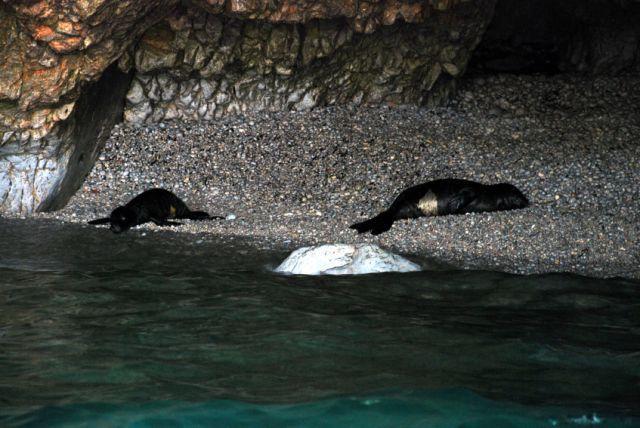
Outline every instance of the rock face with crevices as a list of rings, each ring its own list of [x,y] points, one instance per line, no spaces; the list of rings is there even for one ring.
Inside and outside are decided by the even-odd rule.
[[[92,166],[113,124],[120,119],[123,106],[125,119],[131,122],[151,122],[176,118],[209,119],[246,110],[308,109],[318,105],[345,103],[383,103],[392,104],[440,102],[453,86],[454,78],[463,72],[470,56],[492,16],[495,0],[363,0],[196,0],[180,2],[176,0],[77,0],[73,1],[35,0],[4,0],[0,4],[0,211],[25,213],[61,208],[76,190]]]
[[[338,104],[435,104],[444,99],[454,84],[453,78],[462,73],[490,15],[489,1],[480,9],[477,2],[461,5],[453,12],[433,12],[428,25],[394,24],[380,28],[371,34],[357,33],[357,27],[343,20],[317,20],[295,25],[246,20],[211,14],[197,9],[178,10],[145,33],[133,54],[136,73],[127,97],[125,120],[134,123],[147,123],[173,119],[208,120],[228,114],[259,110],[304,110],[319,106]]]
[[[116,72],[105,73],[106,69],[120,57],[127,47],[151,25],[166,14],[166,9],[175,5],[177,1],[89,0],[62,2],[58,1],[6,0],[0,6],[0,212],[6,211],[23,213],[60,208],[76,190],[90,169],[112,126],[120,117],[122,102],[129,80]],[[92,84],[102,78],[100,83]]]

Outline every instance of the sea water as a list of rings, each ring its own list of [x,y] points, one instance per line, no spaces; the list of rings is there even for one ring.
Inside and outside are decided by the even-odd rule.
[[[253,243],[212,237],[137,230],[115,236],[106,229],[48,222],[0,219],[0,426],[67,427],[281,426],[310,427],[640,427],[640,282],[622,279],[597,279],[561,274],[522,276],[493,272],[438,269],[416,273],[329,277],[285,276],[271,271],[288,253],[284,250],[262,250]]]

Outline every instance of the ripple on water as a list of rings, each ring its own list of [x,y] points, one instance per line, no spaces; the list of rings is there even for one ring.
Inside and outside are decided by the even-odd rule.
[[[92,423],[137,420],[150,424],[157,418],[176,421],[242,421],[312,425],[322,419],[339,426],[353,422],[350,415],[360,416],[359,423],[399,426],[563,426],[597,423],[592,414],[611,422],[638,415],[637,389],[640,379],[640,284],[631,280],[604,280],[565,275],[522,276],[488,272],[434,270],[420,273],[369,275],[353,277],[308,277],[276,275],[268,269],[286,256],[287,252],[257,250],[247,243],[222,244],[212,240],[198,244],[163,233],[141,239],[135,234],[106,237],[97,230],[35,222],[14,222],[8,228],[2,219],[0,250],[0,413],[15,425],[61,425],[84,420]]]

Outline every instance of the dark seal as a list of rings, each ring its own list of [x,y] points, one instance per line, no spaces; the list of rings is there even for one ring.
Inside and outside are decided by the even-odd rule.
[[[527,198],[513,185],[506,183],[487,185],[467,180],[457,179],[440,179],[413,186],[402,191],[387,210],[368,220],[351,225],[350,228],[355,229],[360,233],[369,232],[374,235],[388,231],[396,220],[416,218],[426,216],[434,216],[508,210],[524,208],[529,205]]]
[[[167,190],[158,188],[154,188],[146,191],[138,195],[125,205],[115,208],[108,218],[103,218],[90,221],[88,223],[93,225],[110,223],[110,229],[115,233],[123,232],[133,227],[144,223],[151,222],[161,226],[172,226],[181,225],[181,223],[170,221],[167,219],[183,219],[200,220],[221,219],[224,217],[216,216],[211,216],[207,213],[202,211],[191,211],[183,201],[173,193]]]

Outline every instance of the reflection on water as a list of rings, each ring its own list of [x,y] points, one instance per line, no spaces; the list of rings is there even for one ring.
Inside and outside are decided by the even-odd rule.
[[[405,391],[468,390],[492,400],[539,406],[563,406],[621,415],[640,415],[640,282],[629,280],[601,280],[566,275],[522,276],[488,272],[449,271],[320,278],[273,275],[270,271],[287,253],[256,250],[242,243],[222,244],[210,238],[178,237],[170,233],[129,233],[115,236],[106,230],[35,222],[0,221],[0,414],[17,414],[45,406],[78,406],[89,403],[207,402],[222,399],[256,403],[298,403],[392,389]]]

